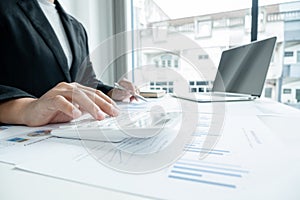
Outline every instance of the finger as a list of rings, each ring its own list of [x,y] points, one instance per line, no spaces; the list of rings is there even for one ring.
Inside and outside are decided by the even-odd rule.
[[[120,81],[119,84],[125,88],[133,93],[135,93],[135,86],[129,81],[124,79]]]
[[[59,123],[70,122],[73,118],[74,120],[74,118],[67,115],[61,112],[60,112],[50,121],[48,122],[51,123]]]
[[[117,110],[112,104],[107,102],[106,100],[99,96],[102,93],[99,91],[93,92],[96,90],[92,90],[88,88],[83,87],[79,84],[67,84],[59,89],[56,93],[58,93],[62,96],[66,98],[70,101],[79,105],[81,109],[91,114],[95,119],[100,120],[104,119],[106,114],[113,116],[119,115]]]
[[[102,92],[98,90],[95,90],[95,94],[99,97],[103,99],[107,102],[112,105],[116,108],[118,108],[118,107],[115,101],[108,96]],[[113,91],[114,93],[114,88]]]
[[[78,87],[86,91],[88,91],[96,94],[102,98],[107,101],[107,102],[112,104],[114,101],[108,96],[102,92],[98,90],[88,87],[81,85],[78,84]]]
[[[129,91],[125,91],[117,89],[113,89],[112,94],[112,98],[119,101],[122,101],[130,98],[132,95]]]
[[[112,94],[114,96],[122,97],[131,96],[131,93],[128,91],[126,91],[118,89],[113,89]]]
[[[54,105],[56,111],[60,111],[73,119],[76,118],[80,117],[82,114],[82,112],[74,105],[61,95],[56,95],[52,100],[52,105]]]
[[[86,91],[91,91],[89,92],[95,93],[102,98],[108,102],[108,103],[115,104],[115,102],[108,96],[102,92],[96,89],[94,89],[90,87],[85,86],[77,83],[73,83],[74,86],[78,88],[82,89]]]
[[[134,97],[136,96],[131,96],[130,98],[130,102],[133,102],[134,100],[138,101],[138,98]]]
[[[103,112],[111,116],[117,116],[119,113],[117,105],[115,104],[113,100],[112,100],[107,96],[100,91],[98,90],[94,90],[94,89],[83,86],[82,88],[80,85],[81,91],[82,91],[98,106]],[[100,112],[99,110],[96,112]]]
[[[113,105],[109,103],[102,98],[95,94],[94,93],[94,97],[92,97],[96,105],[100,107],[100,109],[106,113],[111,116],[117,116],[119,114],[119,110]]]
[[[83,91],[79,89],[74,89],[73,92],[73,96],[72,98],[73,102],[77,103],[81,108],[91,114],[95,119],[100,120],[104,119],[105,118],[105,114],[100,108],[102,106],[99,106],[95,103],[96,99],[96,95],[94,95],[94,98],[90,96],[87,95],[86,92]],[[102,101],[111,106],[112,108],[112,105],[102,99]],[[107,112],[105,113],[110,114],[111,113]]]

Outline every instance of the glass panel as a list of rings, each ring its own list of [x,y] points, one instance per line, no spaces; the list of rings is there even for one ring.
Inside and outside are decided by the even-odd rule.
[[[186,90],[190,92],[210,92],[222,51],[226,49],[250,42],[251,20],[251,12],[252,0],[227,0],[225,1],[213,0],[203,2],[198,0],[171,1],[161,0],[130,0],[131,9],[130,16],[131,29],[134,30],[133,39],[135,50],[132,54],[131,64],[135,69],[147,66],[156,66],[156,70],[173,70],[185,79],[187,84]],[[149,89],[157,89],[152,85],[160,85],[155,82],[167,81],[175,82],[171,89],[168,84],[164,89],[168,92],[176,92],[176,78],[166,75],[165,80],[152,80],[143,85]],[[259,19],[263,24],[266,17],[265,13],[259,14]],[[180,38],[165,48],[167,43],[175,37]],[[145,48],[149,43],[153,44],[154,48]],[[260,24],[261,31],[265,27]],[[162,78],[162,72],[159,77]]]
[[[163,68],[173,70],[177,72],[186,80],[187,85],[186,90],[190,92],[210,92],[215,71],[211,72],[209,77],[203,76],[203,69],[217,68],[223,50],[241,45],[250,42],[251,28],[251,0],[231,0],[223,1],[211,0],[206,2],[195,0],[176,1],[154,0],[130,0],[131,4],[131,30],[136,30],[132,37],[137,50],[132,53],[131,60],[133,68],[153,65],[159,70]],[[296,88],[300,88],[300,1],[286,0],[259,0],[258,25],[258,40],[274,36],[277,36],[277,42],[268,73],[263,95],[278,101],[292,105],[296,104],[298,100],[296,96]],[[178,46],[174,45],[168,46],[168,49],[162,49],[169,39],[176,36],[180,36],[186,39],[183,43],[187,41],[191,42],[195,46],[183,45]],[[167,92],[176,92],[176,84],[174,78],[166,76],[164,80],[152,80],[144,85],[150,89],[158,89],[149,84],[163,81],[175,83],[171,87],[164,87]],[[283,88],[291,88],[291,94],[287,94],[283,92]],[[143,48],[151,41],[155,48]],[[202,81],[210,84],[198,86],[197,83]],[[200,73],[198,67],[202,65]],[[190,85],[193,81],[194,85]]]
[[[261,22],[263,27],[258,34],[258,38],[265,38],[271,36],[277,36],[277,42],[270,68],[267,78],[266,87],[272,89],[272,98],[279,101],[299,108],[298,101],[296,95],[296,89],[300,87],[300,66],[298,53],[300,50],[300,1],[286,0],[259,0],[260,4],[259,13],[264,13],[265,16],[263,21]]]

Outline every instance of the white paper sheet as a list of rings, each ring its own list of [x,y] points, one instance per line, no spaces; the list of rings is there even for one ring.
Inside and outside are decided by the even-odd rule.
[[[295,169],[291,169],[291,165],[294,161],[288,149],[255,117],[245,117],[237,116],[235,117],[227,118],[222,134],[218,143],[213,150],[203,149],[201,145],[206,137],[217,137],[205,135],[202,126],[202,134],[195,135],[195,140],[186,146],[185,153],[179,160],[168,167],[155,173],[143,174],[137,175],[119,172],[104,165],[99,161],[95,160],[81,145],[80,141],[69,141],[69,143],[64,145],[64,141],[53,138],[42,142],[46,147],[49,142],[58,144],[55,148],[42,154],[38,153],[42,157],[38,160],[28,162],[20,163],[17,168],[28,171],[69,180],[119,191],[145,196],[167,199],[197,199],[201,198],[218,199],[282,199],[289,193],[289,199],[298,199],[300,194],[296,188],[299,183],[299,173]],[[106,144],[100,143],[95,144],[95,149],[100,149]],[[200,153],[207,153],[206,157],[199,160]]]
[[[0,126],[0,162],[3,162],[11,164],[15,164],[23,160],[27,160],[25,152],[30,151],[30,146],[38,143],[51,137],[50,133],[52,129],[57,127],[57,125],[53,125],[51,126],[37,127],[31,128],[33,127],[19,126]]]
[[[48,138],[27,146],[15,144],[13,150],[5,143],[0,151],[0,160],[14,163],[18,169],[85,184],[138,195],[166,199],[288,199],[300,199],[300,193],[298,189],[300,182],[300,165],[298,153],[300,149],[293,145],[292,149],[267,127],[256,115],[266,113],[255,106],[254,102],[248,103],[237,104],[226,104],[225,121],[221,132],[207,134],[212,120],[212,114],[220,114],[216,111],[212,111],[210,104],[201,104],[196,112],[200,112],[197,129],[193,133],[193,141],[186,144],[180,158],[173,163],[156,172],[140,174],[125,173],[110,167],[108,162],[103,163],[99,156],[95,157],[95,152],[101,152],[112,160],[126,166],[132,161],[120,156],[121,150],[132,151],[139,150],[140,153],[154,152],[160,149],[162,141],[168,141],[168,138],[153,138],[147,141],[130,140],[116,144],[116,150],[106,143],[96,142],[89,143],[88,150],[84,141],[54,138]],[[0,138],[4,140],[8,137],[23,137],[34,130],[21,127],[17,127],[10,132],[5,126],[0,133]],[[207,142],[217,141],[212,149],[208,149],[203,145]],[[139,104],[135,109],[144,109],[151,104]],[[168,109],[181,109],[177,104],[170,104]],[[133,109],[131,105],[121,105],[122,109]],[[161,106],[158,101],[150,105]]]

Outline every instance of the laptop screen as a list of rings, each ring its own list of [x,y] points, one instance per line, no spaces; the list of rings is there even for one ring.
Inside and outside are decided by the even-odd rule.
[[[249,44],[223,51],[219,65],[218,70],[213,86],[212,91],[215,92],[225,92],[232,93],[247,94],[260,97],[262,92],[268,70],[276,41],[276,37],[272,37],[267,39],[253,42]]]

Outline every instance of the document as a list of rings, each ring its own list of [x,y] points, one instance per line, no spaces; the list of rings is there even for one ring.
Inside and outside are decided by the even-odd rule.
[[[86,150],[79,140],[64,140],[56,138],[50,138],[42,142],[46,146],[50,144],[58,144],[50,151],[46,151],[40,159],[21,163],[15,166],[19,169],[90,185],[148,197],[167,199],[198,199],[202,197],[213,199],[282,199],[284,194],[294,194],[291,199],[299,194],[296,188],[299,183],[300,173],[289,169],[292,167],[288,164],[294,162],[288,150],[270,131],[257,117],[235,116],[226,119],[223,130],[221,135],[207,135],[207,128],[205,123],[200,124],[194,135],[195,139],[185,146],[184,152],[180,158],[170,165],[155,172],[136,174],[122,172],[102,162],[90,152]],[[123,160],[121,156],[109,149],[105,149],[106,143],[95,142],[94,151],[104,150],[111,158],[125,164],[129,161]],[[219,142],[211,149],[205,149],[202,145],[207,137],[219,137]],[[129,145],[128,149],[138,149],[145,145],[139,142],[126,141],[117,145]],[[204,158],[199,156],[203,153],[208,154]],[[209,115],[203,117],[209,121]],[[158,145],[161,140],[153,142]]]
[[[300,169],[299,155],[300,147],[290,148],[288,144],[270,130],[256,115],[261,113],[260,109],[255,110],[255,104],[248,104],[239,103],[239,106],[228,104],[228,110],[225,114],[223,125],[220,132],[213,133],[209,131],[213,120],[213,115],[219,113],[212,110],[210,106],[205,108],[199,104],[199,117],[196,129],[191,134],[192,139],[183,144],[178,157],[163,165],[143,171],[144,166],[137,161],[143,161],[150,164],[159,163],[156,157],[148,155],[156,155],[168,147],[176,138],[176,134],[158,135],[152,138],[138,139],[128,139],[116,144],[112,144],[104,142],[88,142],[77,140],[43,136],[35,143],[26,146],[16,142],[19,148],[0,154],[0,160],[5,160],[15,164],[14,168],[66,180],[73,181],[95,187],[99,187],[132,194],[162,199],[252,199],[299,199],[300,195],[298,188],[300,184]],[[121,109],[145,109],[150,104],[140,104],[136,106],[123,104]],[[16,128],[13,136],[26,139],[25,135],[39,130],[25,129],[19,136]],[[1,140],[7,139],[6,131],[10,127],[3,127],[0,132]],[[209,149],[205,144],[211,141],[216,141]],[[178,106],[169,105],[171,109],[177,110]],[[154,101],[152,105],[160,106],[159,102]],[[132,166],[136,166],[137,173],[134,173]],[[241,110],[248,110],[249,114],[241,112]],[[10,148],[3,145],[4,150]],[[178,151],[175,147],[172,151]],[[244,105],[246,109],[241,109]]]
[[[53,129],[58,127],[58,125],[50,125],[42,127],[37,127],[15,126],[8,125],[4,126],[0,126],[0,162],[4,162],[10,164],[16,164],[24,160],[28,160],[26,152],[28,151],[28,158],[35,154],[31,152],[31,146],[38,143],[43,141],[51,137],[50,133]]]

